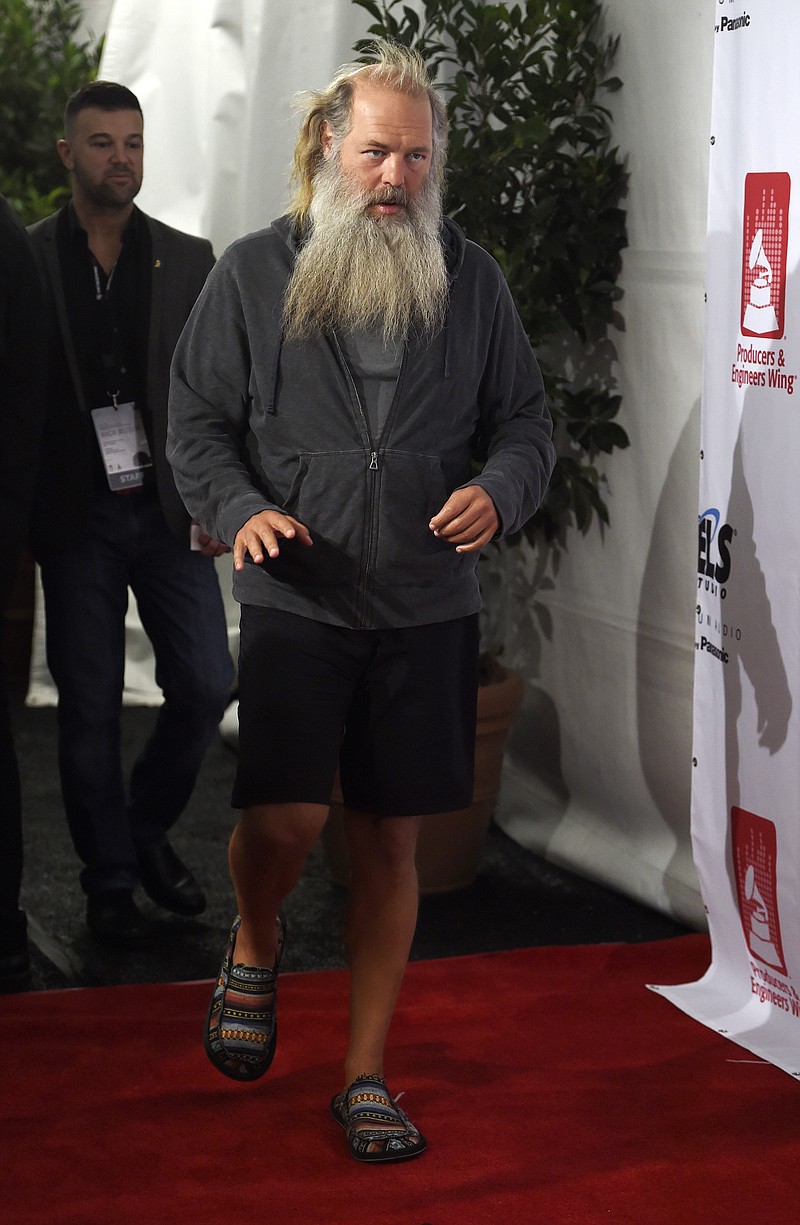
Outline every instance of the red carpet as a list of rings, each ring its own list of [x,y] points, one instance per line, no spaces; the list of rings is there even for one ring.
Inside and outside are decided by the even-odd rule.
[[[429,1139],[429,1152],[406,1165],[364,1168],[347,1156],[342,1133],[327,1115],[327,1099],[339,1086],[339,1057],[344,1037],[345,976],[339,972],[287,975],[282,979],[281,1032],[274,1069],[254,1086],[225,1081],[207,1062],[199,1041],[209,984],[157,985],[31,994],[0,999],[2,1052],[2,1184],[0,1214],[6,1225],[178,1225],[204,1223],[278,1225],[593,1225],[603,1222],[661,1225],[731,1225],[798,1221],[800,1085],[699,1025],[644,988],[645,982],[684,982],[697,977],[708,964],[708,941],[699,936],[642,945],[541,948],[411,965],[392,1038],[390,1085]]]

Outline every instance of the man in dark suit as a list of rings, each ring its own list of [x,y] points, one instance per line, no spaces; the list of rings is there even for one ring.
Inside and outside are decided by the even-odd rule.
[[[100,81],[84,86],[66,103],[64,135],[56,147],[72,181],[72,201],[29,231],[45,285],[48,340],[47,407],[32,518],[32,544],[40,566],[45,599],[47,661],[59,692],[59,756],[64,805],[75,847],[85,866],[80,880],[87,895],[87,924],[100,940],[132,948],[150,943],[156,929],[135,904],[133,890],[139,880],[153,901],[179,914],[198,915],[206,904],[201,888],[166,839],[189,799],[203,756],[228,701],[232,673],[224,611],[213,559],[226,549],[191,522],[176,491],[165,455],[169,366],[176,340],[213,264],[211,245],[147,217],[133,203],[143,180],[143,118],[137,98],[124,86]],[[126,798],[120,752],[120,721],[125,657],[124,624],[129,588],[135,593],[142,623],[154,647],[157,680],[165,696],[153,732],[133,767]]]
[[[4,439],[0,452],[0,521],[3,526],[3,547],[0,553],[0,617],[5,610],[17,571],[20,549],[27,535],[27,522],[42,410],[40,325],[42,304],[39,280],[27,235],[4,197],[0,195],[0,425]],[[29,980],[26,915],[19,907],[23,852],[20,781],[12,730],[5,673],[4,644],[0,641],[0,991],[24,988]]]

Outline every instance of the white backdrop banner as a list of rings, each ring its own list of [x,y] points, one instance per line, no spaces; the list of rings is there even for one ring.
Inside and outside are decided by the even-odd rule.
[[[800,1077],[800,720],[800,533],[798,526],[800,458],[800,147],[800,86],[795,53],[800,41],[800,7],[795,0],[764,0],[746,7],[738,0],[715,1],[715,44],[709,200],[706,339],[702,417],[691,833],[713,946],[712,966],[698,983],[657,990],[690,1015],[795,1076]]]

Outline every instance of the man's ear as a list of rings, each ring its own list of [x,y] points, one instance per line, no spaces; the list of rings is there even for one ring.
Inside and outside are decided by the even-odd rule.
[[[321,131],[321,143],[323,155],[326,159],[330,157],[333,150],[333,131],[329,122],[326,119],[323,123]]]
[[[56,148],[60,158],[67,170],[72,170],[74,164],[70,144],[66,139],[62,138],[56,142]]]

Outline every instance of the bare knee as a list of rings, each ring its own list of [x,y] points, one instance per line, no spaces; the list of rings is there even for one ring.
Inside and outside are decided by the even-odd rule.
[[[293,803],[289,804],[259,805],[244,809],[233,836],[239,848],[252,854],[294,858],[307,856],[317,840],[327,817],[328,809],[325,805]]]
[[[413,876],[416,880],[415,856],[419,825],[419,817],[383,817],[347,810],[344,824],[353,875],[380,875],[383,881],[399,881]]]

